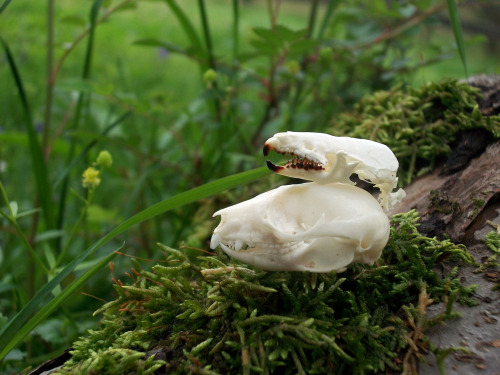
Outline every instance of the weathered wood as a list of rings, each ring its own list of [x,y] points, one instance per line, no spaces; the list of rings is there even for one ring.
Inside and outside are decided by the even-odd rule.
[[[487,222],[500,223],[500,140],[495,141],[489,133],[482,131],[470,131],[462,134],[456,144],[452,146],[453,151],[448,160],[432,172],[414,181],[406,188],[407,198],[394,208],[394,213],[416,209],[421,215],[421,225],[419,229],[423,234],[440,238],[449,238],[455,242],[465,244],[478,264],[482,264],[492,254],[481,241],[485,235],[493,229]],[[478,274],[473,266],[459,267],[459,275],[463,283],[477,286],[475,295],[478,305],[471,307],[455,304],[454,309],[462,314],[461,318],[435,328],[426,334],[436,347],[465,347],[469,352],[457,352],[446,357],[444,362],[447,372],[462,375],[475,373],[492,374],[500,374],[500,363],[498,359],[500,355],[500,293],[493,288],[499,283],[499,267],[491,268]],[[500,76],[480,76],[471,78],[468,82],[482,90],[483,98],[478,102],[483,115],[496,115],[500,113]],[[428,354],[425,362],[420,363],[419,374],[424,375],[439,375],[436,360],[432,354]],[[426,312],[430,316],[440,314],[440,305],[431,305]]]
[[[420,230],[423,234],[440,238],[448,237],[454,242],[473,244],[473,232],[485,225],[486,220],[491,220],[500,204],[500,140],[488,146],[482,154],[471,161],[465,169],[446,176],[442,176],[443,167],[438,168],[432,173],[416,180],[405,189],[407,196],[401,203],[396,206],[393,212],[406,212],[414,208],[421,214],[422,222]]]

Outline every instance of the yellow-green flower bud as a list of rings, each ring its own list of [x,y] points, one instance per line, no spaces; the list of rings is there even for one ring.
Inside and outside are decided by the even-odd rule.
[[[217,79],[217,73],[216,71],[212,69],[208,69],[204,74],[203,76],[203,80],[209,89],[210,88],[214,85],[213,84]]]
[[[93,167],[89,167],[83,172],[82,177],[82,184],[84,188],[93,188],[99,185],[101,181],[99,177],[99,170],[97,170]]]
[[[104,167],[110,167],[112,164],[112,158],[111,154],[106,150],[104,150],[100,152],[96,160],[97,165]]]

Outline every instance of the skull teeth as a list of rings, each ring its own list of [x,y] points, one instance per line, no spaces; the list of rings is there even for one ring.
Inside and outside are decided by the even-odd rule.
[[[303,169],[307,171],[310,170],[325,170],[325,168],[320,164],[314,161],[312,161],[306,158],[300,158],[298,157],[288,162],[283,166],[286,168],[299,169]]]
[[[267,165],[269,169],[277,173],[279,173],[282,169],[286,168],[297,169],[302,169],[306,171],[316,171],[325,170],[325,167],[320,163],[295,154],[295,153],[288,151],[283,151],[271,148],[265,144],[264,151],[264,155],[267,156],[271,149],[277,153],[281,155],[289,155],[293,157],[293,160],[287,162],[282,166],[276,165],[269,160],[267,161]]]
[[[290,252],[298,248],[303,246],[306,242],[305,241],[293,242],[289,242],[285,244],[281,243],[262,243],[256,244],[252,243],[248,244],[240,240],[231,241],[230,239],[225,241],[221,241],[220,244],[234,251],[246,251],[250,252],[254,251],[258,247],[260,251],[264,250],[268,253],[279,254],[285,254]]]

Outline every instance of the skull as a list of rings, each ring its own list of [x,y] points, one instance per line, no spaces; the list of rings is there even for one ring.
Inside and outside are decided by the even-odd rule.
[[[403,199],[406,193],[401,189],[394,193],[391,192],[397,185],[398,179],[396,175],[399,164],[393,152],[385,145],[369,140],[345,137],[336,137],[328,134],[307,132],[287,132],[276,134],[264,144],[264,155],[267,156],[271,150],[284,154],[290,154],[297,158],[279,167],[268,160],[268,167],[275,172],[290,177],[303,179],[322,184],[336,182],[348,184],[353,184],[349,177],[355,172],[360,179],[373,183],[380,190],[379,201],[385,210],[390,210],[395,204]]]
[[[267,270],[280,271],[341,272],[352,262],[372,264],[380,255],[388,239],[389,233],[389,220],[376,200],[369,193],[355,186],[338,183],[325,184],[305,183],[304,184],[283,186],[259,195],[254,198],[216,212],[213,216],[221,216],[221,222],[214,231],[211,242],[212,250],[220,245],[223,251],[234,258]]]

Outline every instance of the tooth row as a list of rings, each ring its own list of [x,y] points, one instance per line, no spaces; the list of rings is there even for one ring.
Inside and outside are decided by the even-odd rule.
[[[324,170],[324,167],[318,163],[307,159],[306,158],[300,159],[295,159],[290,162],[287,162],[285,165],[286,168],[298,169],[311,170]]]
[[[290,242],[285,244],[285,248],[283,243],[277,244],[279,243],[262,243],[257,245],[261,247],[265,247],[268,252],[276,254],[282,254],[290,252],[295,249],[303,245],[305,243],[302,241],[300,242]],[[251,251],[252,248],[256,247],[256,244],[250,243],[252,244],[245,244],[243,241],[238,240],[234,241],[221,241],[225,246],[231,249],[236,251],[245,250]]]

